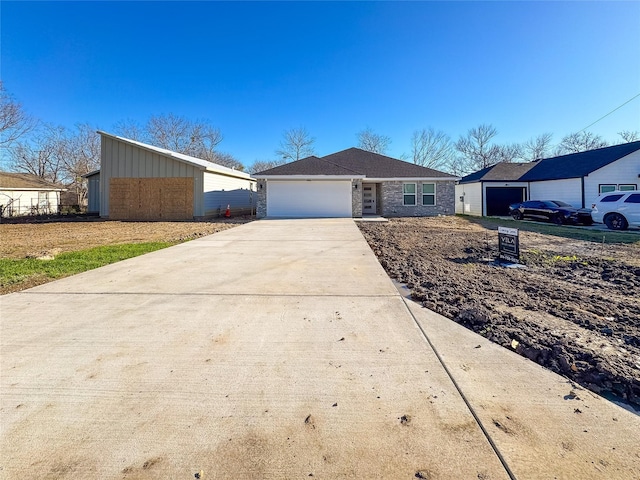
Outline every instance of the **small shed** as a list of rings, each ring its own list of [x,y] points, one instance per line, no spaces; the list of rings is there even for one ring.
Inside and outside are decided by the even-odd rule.
[[[255,211],[256,199],[256,182],[249,174],[204,160],[99,131],[101,138],[101,170],[87,174],[89,193],[89,211],[98,211],[101,217],[117,220],[190,220],[224,215],[228,206],[232,215],[251,214]]]
[[[61,191],[66,191],[64,187],[44,180],[36,175],[21,173],[0,172],[0,217],[6,217],[30,215],[46,215],[59,213]]]
[[[98,214],[100,210],[100,170],[96,170],[83,175],[87,182],[87,213],[94,214]]]

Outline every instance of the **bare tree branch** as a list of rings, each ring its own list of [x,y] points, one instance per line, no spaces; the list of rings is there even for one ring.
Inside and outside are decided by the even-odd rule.
[[[561,155],[592,150],[605,147],[609,144],[600,136],[589,132],[579,132],[567,135],[564,137],[556,149],[556,154]]]
[[[87,183],[84,175],[99,168],[100,163],[101,145],[100,137],[96,132],[95,128],[88,124],[78,124],[74,132],[67,135],[65,142],[65,156],[63,162],[63,169],[67,187],[76,194],[77,202],[78,205],[83,205],[87,195]]]
[[[26,113],[20,103],[16,101],[12,95],[7,92],[2,81],[0,79],[0,146],[7,147],[24,135],[36,128],[38,122]]]
[[[454,146],[461,155],[460,161],[466,165],[463,169],[467,171],[473,171],[488,167],[496,162],[493,156],[496,152],[491,149],[491,142],[498,132],[492,125],[483,124],[469,130],[466,136],[461,136]]]
[[[381,154],[385,154],[391,142],[391,138],[390,137],[375,133],[371,128],[367,127],[367,128],[357,133],[358,144],[358,148],[371,152]]]
[[[10,152],[12,171],[31,174],[49,182],[58,183],[64,179],[64,160],[67,152],[66,141],[66,130],[62,127],[58,127],[50,125],[44,125],[29,139],[24,138],[17,142]]]
[[[149,143],[145,132],[145,128],[137,122],[130,119],[117,122],[114,126],[114,133],[119,136],[130,139],[136,141]]]
[[[232,155],[228,153],[222,152],[215,152],[213,158],[212,162],[226,167],[235,169],[243,172],[245,168],[243,164]]]
[[[261,172],[287,163],[284,159],[277,159],[275,160],[256,160],[251,167],[249,171],[253,174]]]
[[[192,121],[180,116],[170,114],[150,117],[145,128],[148,142],[153,145],[180,153],[212,161],[215,156],[215,148],[223,139],[221,132],[216,128],[203,121]]]
[[[412,133],[411,144],[412,149],[411,156],[413,163],[419,165],[430,168],[440,169],[451,163],[454,155],[454,149],[450,137],[442,131],[435,131],[431,126],[427,129],[417,130]]]
[[[621,136],[624,141],[625,142],[629,143],[635,141],[640,140],[640,132],[637,131],[633,131],[625,130],[617,133]]]
[[[298,127],[283,132],[283,139],[280,143],[280,149],[276,150],[275,154],[286,162],[295,161],[315,154],[313,145],[315,138],[311,137],[307,130],[303,127]]]
[[[534,138],[531,138],[522,145],[522,150],[523,158],[528,161],[532,161],[548,157],[551,153],[551,149],[552,133],[544,133]]]

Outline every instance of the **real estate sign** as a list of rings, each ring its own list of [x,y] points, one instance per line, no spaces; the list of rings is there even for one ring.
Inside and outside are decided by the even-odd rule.
[[[519,263],[519,240],[518,229],[503,227],[498,227],[499,241],[498,245],[499,247],[499,252],[498,259],[515,263]]]

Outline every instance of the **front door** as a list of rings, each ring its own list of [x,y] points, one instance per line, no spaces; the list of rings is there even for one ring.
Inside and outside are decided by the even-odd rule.
[[[363,209],[362,211],[363,215],[370,214],[368,215],[373,215],[377,214],[376,201],[376,184],[363,184]]]

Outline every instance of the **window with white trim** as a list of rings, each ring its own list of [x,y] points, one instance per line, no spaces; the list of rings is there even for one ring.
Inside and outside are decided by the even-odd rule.
[[[634,184],[620,184],[618,188],[618,190],[623,191],[633,191],[637,189],[637,186]]]
[[[599,185],[599,193],[601,194],[611,192],[616,190],[616,185],[614,184],[603,184]]]
[[[416,187],[416,183],[403,183],[403,206],[416,206],[416,193],[417,189]]]
[[[427,206],[436,206],[436,187],[435,183],[422,183],[422,205]]]

